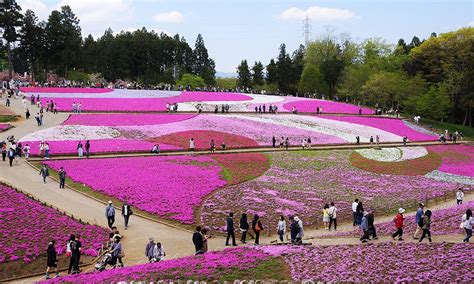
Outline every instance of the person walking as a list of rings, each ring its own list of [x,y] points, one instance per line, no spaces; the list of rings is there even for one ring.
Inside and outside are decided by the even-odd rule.
[[[90,142],[88,139],[85,144],[85,148],[86,158],[89,158],[90,152]]]
[[[29,158],[30,152],[30,146],[27,144],[26,144],[23,149],[24,155],[26,160],[30,159]]]
[[[295,222],[297,222],[298,223],[299,231],[296,237],[296,242],[297,244],[301,244],[304,236],[304,232],[303,221],[297,216],[294,217]]]
[[[264,229],[259,218],[258,214],[255,214],[252,223],[252,228],[255,234],[255,245],[259,245],[259,242],[260,234]]]
[[[373,210],[369,210],[367,216],[366,216],[368,224],[369,238],[371,237],[375,240],[378,239],[375,226],[374,223],[374,212]]]
[[[204,238],[201,232],[201,226],[197,226],[196,229],[197,230],[193,233],[192,240],[195,247],[195,255],[205,254],[204,253],[204,249],[203,251],[204,243]]]
[[[362,218],[363,218],[363,214],[365,210],[364,211],[363,205],[361,201],[359,201],[357,206],[356,209],[356,223],[359,227],[360,226]]]
[[[80,240],[80,236],[76,235],[74,240],[70,242],[71,253],[72,267],[71,274],[76,274],[80,273],[79,265],[80,261],[80,257],[82,252],[82,243]]]
[[[290,237],[292,245],[297,243],[296,240],[298,235],[300,231],[299,223],[297,222],[293,216],[290,216],[289,220],[290,222]]]
[[[363,216],[361,220],[360,229],[362,230],[363,234],[360,240],[362,243],[366,243],[370,238],[369,237],[369,229],[367,216],[368,214],[367,212],[363,212]]]
[[[370,140],[369,138],[370,145],[373,145],[374,140],[373,136],[370,136]]]
[[[420,220],[423,218],[424,214],[424,203],[420,202],[419,204],[419,208],[418,208],[416,213],[415,218],[416,229],[414,234],[413,239],[419,239],[419,236],[420,234],[423,230],[422,226],[418,225],[420,224]]]
[[[353,222],[353,226],[356,226],[357,224],[357,209],[359,201],[357,198],[356,198],[354,202],[352,204],[352,208]]]
[[[117,265],[117,262],[119,262],[119,267],[123,267],[124,266],[123,264],[122,257],[124,257],[123,249],[121,244],[120,242],[121,238],[119,236],[115,236],[113,240],[113,241],[110,252],[112,256],[110,263],[114,269]]]
[[[456,194],[456,199],[457,205],[461,205],[463,201],[464,196],[464,192],[463,192],[462,188],[459,188]]]
[[[153,250],[155,246],[154,238],[152,237],[150,237],[148,242],[145,248],[145,255],[148,259],[150,264],[151,263],[153,262]]]
[[[81,141],[80,140],[77,146],[77,149],[78,157],[83,157],[83,145]]]
[[[133,212],[128,204],[129,203],[125,200],[124,204],[123,202],[121,213],[124,219],[124,221],[125,231],[128,227],[129,219]]]
[[[3,140],[0,144],[1,144],[1,147],[2,161],[5,161],[6,159],[8,150],[7,149],[7,143],[4,141]]]
[[[421,237],[418,242],[422,242],[422,240],[426,237],[428,237],[429,242],[432,242],[430,229],[431,227],[431,220],[432,212],[429,210],[427,210],[418,225],[420,226],[421,225],[423,232]]]
[[[330,229],[329,228],[328,226],[330,221],[329,212],[329,204],[326,203],[324,206],[322,211],[323,215],[323,223],[326,230]]]
[[[47,167],[45,166],[47,165],[43,165],[43,166],[40,171],[39,176],[40,174],[43,178],[44,185],[45,183],[46,185],[46,180],[49,175],[49,171]]]
[[[467,209],[465,214],[463,215],[461,219],[462,221],[462,226],[465,231],[466,235],[464,239],[463,238],[463,242],[469,242],[469,241],[472,236],[472,227],[474,224],[474,219],[472,215],[472,211],[471,209]]]
[[[112,203],[113,202],[109,200],[105,211],[105,215],[107,219],[109,229],[110,228],[112,228],[115,221],[115,209]]]
[[[334,202],[331,202],[331,206],[330,206],[328,211],[330,219],[330,220],[329,224],[328,229],[331,230],[331,225],[334,224],[334,230],[337,230],[337,209],[334,204]]]
[[[277,225],[277,233],[281,242],[284,242],[284,236],[286,233],[286,223],[285,219],[283,215],[282,216],[281,214],[280,219]]]
[[[240,241],[245,244],[246,242],[246,236],[249,229],[249,227],[247,215],[246,213],[243,213],[240,219],[239,230],[240,228],[241,233],[241,237]]]
[[[10,147],[7,153],[7,154],[9,161],[9,166],[11,167],[13,166],[13,162],[15,158],[16,154],[14,150],[11,148]]]
[[[276,146],[276,139],[274,135],[272,138],[272,148],[275,148]]]
[[[229,239],[232,238],[232,244],[233,246],[237,246],[235,239],[235,232],[233,216],[233,212],[230,212],[229,215],[226,220],[226,229],[227,233],[226,244],[224,245],[228,246],[229,244]]]
[[[58,265],[57,252],[55,246],[56,241],[54,240],[53,240],[49,242],[46,252],[47,250],[47,266],[45,278],[50,280],[50,270],[54,269],[55,271],[55,277],[59,277]]]
[[[59,169],[58,173],[60,183],[59,186],[62,190],[63,189],[65,188],[66,172],[63,167],[60,167],[60,171]]]
[[[401,241],[403,241],[403,234],[404,218],[403,214],[405,211],[405,209],[401,208],[399,208],[398,213],[395,217],[394,220],[396,231],[391,235],[393,240],[398,236],[398,240]]]

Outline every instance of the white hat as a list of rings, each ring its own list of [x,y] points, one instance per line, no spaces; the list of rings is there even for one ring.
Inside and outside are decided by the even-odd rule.
[[[110,200],[109,199],[108,204],[112,204],[112,201]]]
[[[405,212],[405,209],[401,208],[400,207],[398,211],[401,215],[402,214]]]

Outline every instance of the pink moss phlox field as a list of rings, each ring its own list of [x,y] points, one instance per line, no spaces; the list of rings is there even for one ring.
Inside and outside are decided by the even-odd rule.
[[[214,159],[204,156],[191,157],[187,156],[175,156],[173,157],[153,157],[119,158],[86,160],[46,161],[47,165],[57,170],[62,166],[73,180],[90,186],[93,190],[101,192],[121,200],[127,200],[132,205],[146,212],[187,224],[193,224],[193,210],[201,204],[202,198],[216,189],[227,184],[219,175],[221,168]]]
[[[47,87],[22,87],[19,89],[23,92],[30,93],[66,93],[64,94],[71,93],[106,93],[111,92],[114,90],[107,88],[67,88]]]
[[[446,173],[464,176],[474,177],[474,146],[462,145],[440,145],[436,146],[431,146],[427,147],[428,150],[436,153],[441,156],[442,160],[442,164],[438,170]]]
[[[303,99],[298,101],[288,102],[282,106],[287,110],[291,110],[295,106],[298,112],[316,112],[317,107],[322,107],[322,113],[332,113],[359,114],[359,106],[340,102],[331,101],[315,99]],[[365,107],[361,107],[362,111],[362,114],[373,114],[374,112],[373,110]]]
[[[96,256],[98,251],[107,239],[108,234],[106,230],[97,226],[82,224],[65,215],[63,215],[57,211],[48,207],[44,206],[9,187],[0,184],[0,197],[2,204],[0,211],[0,263],[22,259],[27,264],[42,255],[46,255],[46,249],[49,241],[54,239],[57,243],[56,248],[60,254],[65,253],[66,243],[71,234],[80,234],[86,254]]]
[[[259,214],[268,227],[274,228],[280,215],[289,216],[298,216],[307,225],[313,226],[317,224],[321,225],[322,215],[322,209],[325,203],[335,202],[338,209],[337,217],[339,222],[352,220],[351,202],[356,198],[362,199],[365,208],[370,208],[376,210],[377,214],[382,215],[391,213],[398,209],[401,205],[407,209],[416,206],[417,202],[455,192],[460,184],[436,181],[422,176],[414,176],[379,174],[369,172],[353,167],[349,162],[350,151],[302,151],[298,152],[277,152],[268,154],[272,162],[270,169],[261,176],[253,180],[240,184],[228,186],[208,198],[204,204],[201,217],[203,224],[207,224],[218,231],[224,227],[226,212],[231,211],[238,215],[242,213]]]
[[[281,253],[286,262],[290,267],[292,277],[294,281],[310,280],[324,282],[375,283],[410,283],[433,282],[472,283],[474,276],[472,272],[472,257],[474,253],[474,246],[469,244],[462,244],[434,243],[430,244],[400,243],[387,242],[367,245],[360,245],[316,246],[294,246]]]
[[[80,115],[72,115],[61,125],[74,125],[97,126],[122,126],[145,125],[157,125],[178,122],[190,119],[196,116],[195,114],[84,114]]]
[[[407,126],[401,119],[389,118],[376,118],[372,117],[350,116],[324,116],[321,118],[353,123],[357,124],[364,125],[376,128],[398,135],[402,137],[407,136],[410,141],[415,141],[436,140],[439,138],[434,135],[430,135],[419,132]]]
[[[82,111],[124,111],[128,112],[135,111],[141,111],[145,112],[156,111],[166,111],[166,104],[189,102],[223,101],[243,101],[250,100],[252,98],[243,94],[233,93],[201,92],[182,92],[179,96],[160,98],[53,98],[53,100],[57,105],[59,111],[71,111],[73,102],[80,102],[82,106]],[[40,98],[44,104],[51,99],[47,97]]]
[[[62,277],[50,280],[46,283],[116,283],[122,281],[143,281],[147,282],[159,280],[169,281],[172,280],[218,280],[222,277],[237,269],[242,270],[254,268],[263,261],[271,258],[271,256],[259,250],[245,247],[226,249],[224,251],[210,252],[202,255],[185,257],[177,259],[163,261],[158,263],[137,265],[120,269],[109,270],[99,273],[90,273],[73,276]]]
[[[11,127],[10,124],[6,123],[8,124],[0,123],[0,132],[3,132],[7,130]]]

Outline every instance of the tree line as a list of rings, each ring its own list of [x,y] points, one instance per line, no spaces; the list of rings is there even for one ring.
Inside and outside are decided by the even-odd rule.
[[[422,40],[415,36],[409,44],[401,38],[396,45],[390,45],[380,39],[369,39],[357,44],[346,35],[338,36],[326,35],[308,44],[307,48],[300,46],[291,56],[287,53],[285,44],[281,44],[278,57],[269,61],[264,75],[261,62],[256,62],[250,69],[246,60],[242,60],[237,69],[238,76],[237,85],[241,88],[250,88],[258,91],[264,89],[268,92],[320,98],[324,97],[396,111],[419,115],[426,118],[472,126],[474,103],[474,28],[463,28],[439,35],[432,33],[428,39]]]
[[[109,27],[100,38],[94,39],[91,34],[83,39],[79,20],[69,6],[64,6],[57,10],[53,10],[46,21],[39,21],[33,10],[28,10],[23,14],[20,5],[14,0],[6,0],[0,6],[0,28],[2,35],[1,55],[7,59],[10,76],[13,72],[20,73],[28,72],[32,74],[37,81],[45,81],[48,72],[54,73],[67,79],[81,79],[89,74],[98,73],[111,83],[119,79],[136,81],[143,85],[155,85],[161,83],[168,83],[173,84],[185,74],[197,76],[203,79],[206,85],[215,85],[215,62],[210,58],[202,36],[198,35],[193,49],[184,38],[177,34],[172,37],[164,33],[158,34],[153,31],[148,31],[144,28],[131,32],[125,30],[115,35]]]

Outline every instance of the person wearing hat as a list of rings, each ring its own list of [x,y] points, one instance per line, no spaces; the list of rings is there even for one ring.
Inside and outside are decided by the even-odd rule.
[[[419,207],[416,213],[415,218],[416,230],[414,234],[413,239],[419,239],[419,236],[423,229],[419,226],[420,220],[421,219],[423,218],[424,214],[424,203],[420,202],[419,205]]]
[[[394,221],[396,229],[396,230],[392,235],[393,241],[398,235],[398,240],[401,241],[403,241],[403,234],[404,218],[403,214],[405,211],[405,209],[399,207],[398,214],[395,216]]]
[[[148,259],[151,264],[153,257],[153,250],[155,246],[154,238],[152,237],[149,238],[149,243],[147,243],[145,250],[145,255]]]
[[[365,211],[364,210],[362,220],[361,218],[360,228],[363,232],[363,236],[359,239],[362,243],[366,243],[370,238],[369,237],[369,229],[367,216],[369,212]]]
[[[109,228],[112,228],[115,221],[115,210],[113,206],[112,201],[109,200],[105,211],[105,215],[107,219]]]

